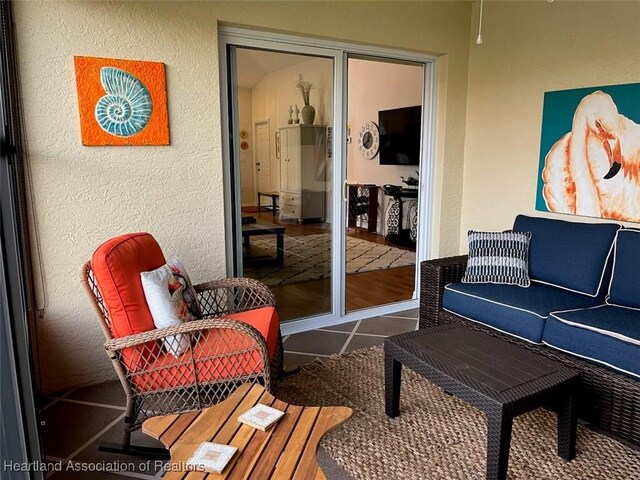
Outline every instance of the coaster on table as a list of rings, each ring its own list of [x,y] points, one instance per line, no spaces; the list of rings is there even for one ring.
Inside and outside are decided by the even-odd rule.
[[[187,467],[199,471],[205,471],[215,473],[221,473],[229,462],[237,450],[237,447],[207,442],[202,442],[198,448],[192,456],[186,463]]]
[[[243,414],[238,419],[238,421],[260,430],[265,431],[279,420],[284,415],[283,411],[262,404],[258,404]]]

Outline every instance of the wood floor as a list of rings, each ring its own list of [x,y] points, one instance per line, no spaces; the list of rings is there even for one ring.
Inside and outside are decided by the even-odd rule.
[[[407,266],[346,275],[346,308],[348,312],[355,310],[411,299],[413,294],[414,284],[415,266]],[[331,312],[331,279],[323,279],[272,287],[278,303],[278,308],[282,321]],[[269,212],[243,212],[243,215],[250,215],[259,220],[286,226],[286,235],[292,236],[317,234],[331,231],[331,225],[320,223],[305,223],[301,224],[284,222]],[[383,244],[389,244],[382,236],[355,229],[348,229],[349,236]]]

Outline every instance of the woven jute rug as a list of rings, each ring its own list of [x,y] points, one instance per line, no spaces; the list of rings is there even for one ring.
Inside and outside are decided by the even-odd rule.
[[[274,286],[319,279],[329,277],[331,272],[331,236],[327,233],[299,236],[284,236],[284,266],[246,266],[244,275],[261,281],[270,286]],[[415,265],[415,252],[351,237],[347,237],[346,262],[347,274],[357,273],[411,265]],[[276,256],[276,241],[273,236],[251,238],[251,249],[258,249],[262,253],[272,257]]]
[[[486,423],[484,415],[478,410],[451,396],[407,368],[403,368],[400,417],[389,419],[384,412],[384,383],[383,352],[380,346],[314,362],[301,368],[301,372],[286,379],[279,388],[277,396],[292,404],[345,405],[354,409],[353,417],[324,437],[321,445],[335,462],[356,480],[390,480],[485,479],[486,445]],[[556,453],[556,415],[552,412],[540,409],[515,418],[512,437],[509,466],[509,479],[556,479],[605,480],[640,479],[640,453],[601,434],[592,431],[582,425],[578,425],[577,456],[572,462],[565,462]]]

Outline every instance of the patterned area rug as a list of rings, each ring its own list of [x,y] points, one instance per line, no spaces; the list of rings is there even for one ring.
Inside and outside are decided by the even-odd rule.
[[[403,367],[400,416],[391,420],[384,414],[384,376],[382,347],[374,347],[302,366],[300,373],[287,378],[278,388],[278,397],[292,404],[345,405],[354,409],[354,417],[325,436],[320,446],[355,480],[420,479],[430,480],[447,479],[484,479],[486,456],[486,420],[480,411],[449,395],[410,370]],[[640,453],[586,427],[578,425],[577,456],[572,462],[565,462],[556,454],[556,414],[539,409],[516,418],[513,430],[509,466],[509,480],[554,479],[561,480],[640,479]]]
[[[331,238],[329,233],[301,236],[284,236],[285,261],[283,266],[251,266],[245,267],[244,275],[261,281],[270,286],[301,282],[329,277],[331,269]],[[375,243],[360,239],[347,237],[347,274],[357,273],[411,265],[415,265],[415,252],[394,247]],[[275,258],[276,254],[276,240],[272,237],[251,237],[251,249]]]

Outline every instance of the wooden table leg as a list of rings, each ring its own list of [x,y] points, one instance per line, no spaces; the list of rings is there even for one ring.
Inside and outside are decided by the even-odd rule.
[[[262,212],[261,211],[261,194],[262,196],[261,192],[258,192],[258,213]]]
[[[507,480],[507,475],[510,445],[512,429],[512,417],[503,413],[488,415],[487,442],[487,480]]]
[[[402,371],[402,364],[394,359],[389,354],[385,354],[385,411],[387,415],[392,418],[399,416],[400,411],[399,407],[400,399],[401,375]]]
[[[558,455],[566,461],[571,461],[575,456],[577,424],[577,412],[574,395],[570,394],[563,399],[559,405],[557,424],[557,439]]]

